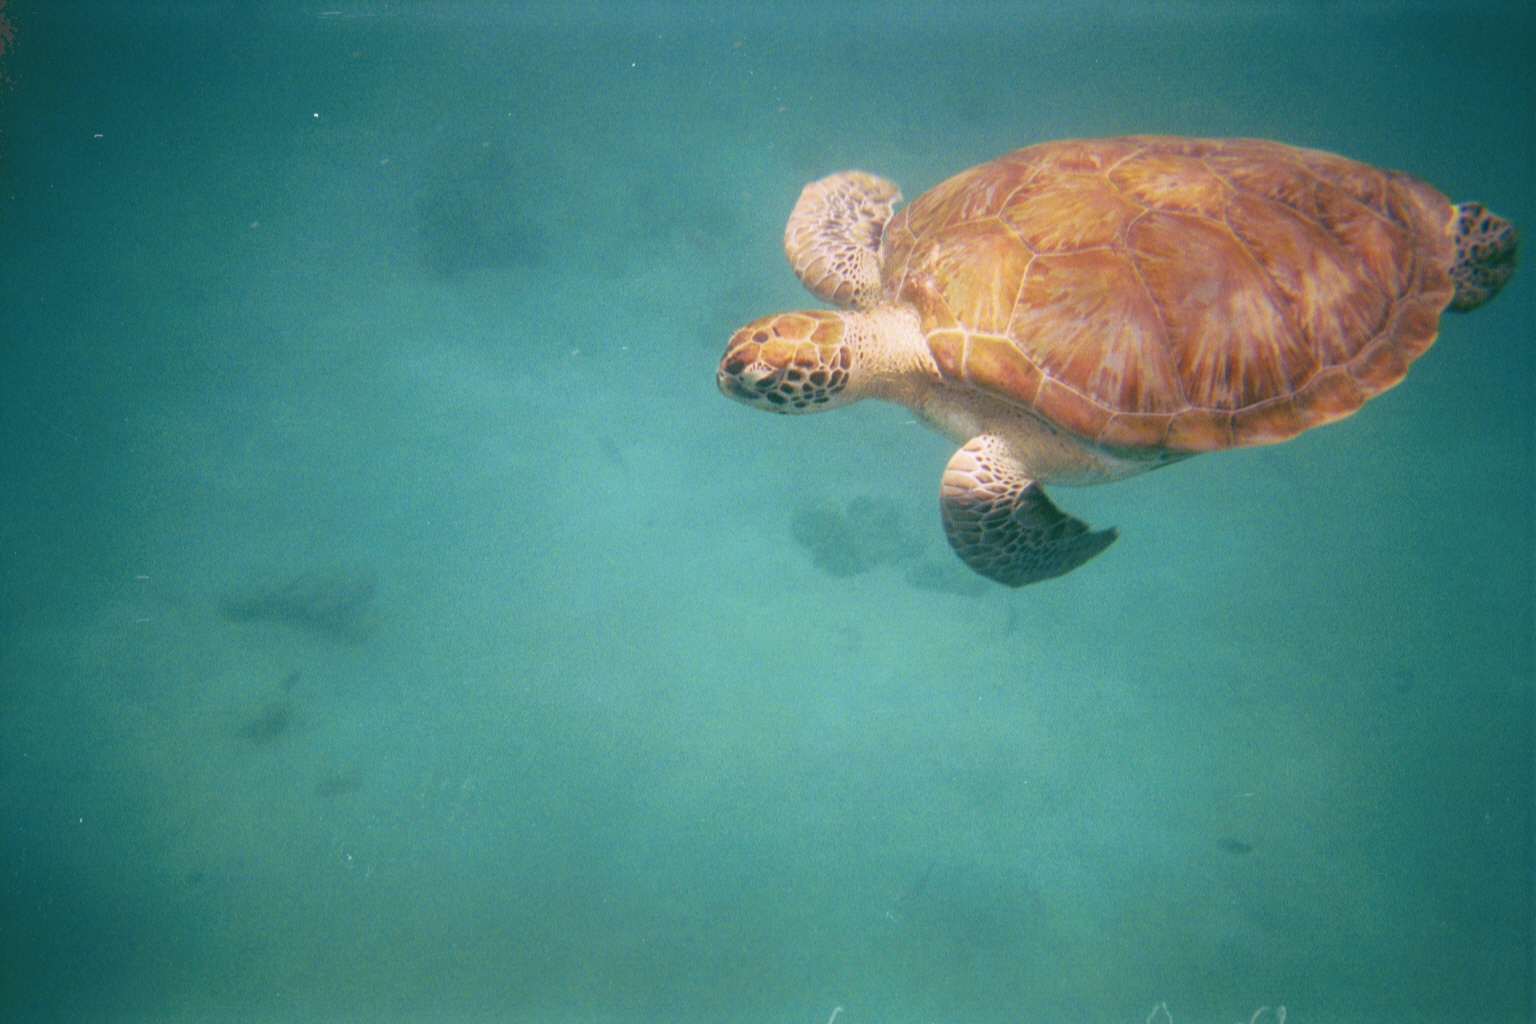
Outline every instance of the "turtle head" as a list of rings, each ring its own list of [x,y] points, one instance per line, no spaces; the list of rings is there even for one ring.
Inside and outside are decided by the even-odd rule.
[[[778,314],[755,320],[733,333],[717,371],[717,384],[724,394],[757,408],[780,413],[814,412],[847,404],[861,397],[850,389],[856,360],[848,318],[860,315],[818,310]]]

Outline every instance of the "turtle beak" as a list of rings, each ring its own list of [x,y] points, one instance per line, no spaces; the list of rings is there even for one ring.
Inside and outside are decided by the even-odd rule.
[[[784,375],[782,369],[776,369],[760,361],[749,361],[727,354],[717,371],[717,387],[727,396],[754,406],[775,409],[776,404],[771,396],[778,396],[777,387]]]
[[[755,398],[753,391],[749,384],[738,375],[729,374],[723,367],[717,371],[717,385],[720,391],[727,396],[738,400],[750,402]]]
[[[739,331],[731,340],[717,370],[717,387],[727,396],[754,406],[769,408],[770,404],[765,396],[773,391],[776,376],[780,376],[772,366],[762,358],[761,344],[750,339],[744,331]]]

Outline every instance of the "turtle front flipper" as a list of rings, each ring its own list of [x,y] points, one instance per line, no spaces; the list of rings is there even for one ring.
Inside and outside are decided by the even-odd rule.
[[[797,277],[814,295],[845,308],[866,309],[878,303],[883,289],[878,255],[883,229],[901,195],[897,185],[864,172],[846,171],[810,183],[803,190],[785,229],[784,249]]]
[[[980,434],[954,453],[947,465],[941,482],[941,513],[946,536],[958,556],[977,573],[1014,588],[1068,573],[1106,549],[1118,537],[1115,528],[1093,532],[1085,523],[1059,510],[998,437]]]

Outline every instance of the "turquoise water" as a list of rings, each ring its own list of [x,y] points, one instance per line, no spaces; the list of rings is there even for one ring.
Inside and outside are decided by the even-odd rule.
[[[1526,4],[765,7],[335,3],[9,6],[0,139],[0,1019],[20,1021],[246,1021],[783,1022],[1086,1022],[1324,1022],[1519,1022],[1533,1017],[1533,640],[1536,636],[1536,267],[1475,314],[1453,317],[1404,382],[1349,419],[1276,447],[1217,453],[1109,487],[1054,491],[1061,505],[1122,538],[1070,577],[1014,592],[971,577],[947,551],[933,498],[950,446],[898,408],[868,403],[810,418],[769,418],[721,397],[712,376],[729,332],[756,315],[810,305],[779,248],[784,222],[804,181],[851,166],[897,180],[910,197],[969,165],[1034,141],[1135,131],[1272,137],[1411,172],[1536,231],[1536,24]]]

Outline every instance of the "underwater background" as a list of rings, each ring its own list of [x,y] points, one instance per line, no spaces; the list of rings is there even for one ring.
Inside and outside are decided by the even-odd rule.
[[[1218,453],[1107,487],[1053,492],[1063,507],[1122,538],[1071,576],[1014,592],[970,575],[947,550],[934,498],[951,446],[899,408],[869,403],[811,418],[765,417],[718,394],[713,371],[733,328],[764,313],[813,305],[783,259],[782,226],[804,182],[852,166],[898,181],[909,199],[963,168],[1035,141],[1130,132],[1269,137],[1407,171],[1536,232],[1536,20],[1528,3],[809,4],[10,3],[0,98],[0,1013],[3,1021],[1072,1022],[1306,1022],[1517,1022],[1533,1015],[1533,640],[1536,636],[1536,266],[1475,314],[1454,316],[1403,383],[1349,418],[1279,446]]]

